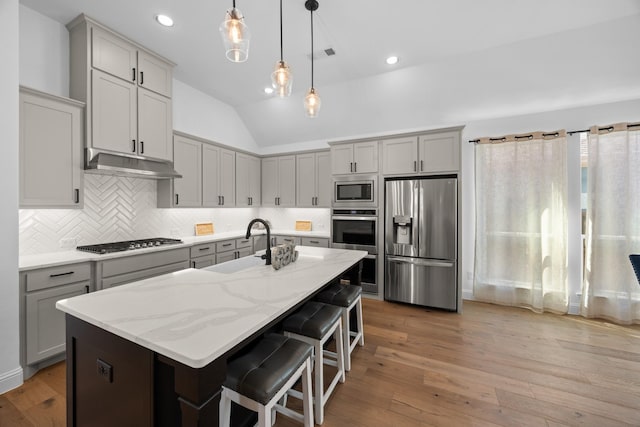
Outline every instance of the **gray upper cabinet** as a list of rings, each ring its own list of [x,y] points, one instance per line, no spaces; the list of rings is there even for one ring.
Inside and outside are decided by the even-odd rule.
[[[261,163],[259,158],[248,154],[238,152],[236,155],[236,206],[241,207],[256,206],[260,206],[261,202]]]
[[[295,206],[296,198],[296,156],[292,155],[288,156],[270,157],[262,159],[262,206],[275,206],[290,207]]]
[[[83,175],[83,103],[50,95],[30,89],[20,87],[20,142],[19,146],[20,196],[20,208],[63,208],[82,207],[83,197],[82,179]]]
[[[333,175],[342,174],[378,173],[378,141],[361,142],[344,144],[331,145],[331,170]]]
[[[459,156],[460,134],[457,130],[448,132],[434,133],[424,135],[403,137],[382,141],[383,154],[382,159],[384,175],[412,174],[454,172],[459,171]]]
[[[235,151],[204,143],[202,147],[203,176],[202,180],[203,202],[203,206],[210,207],[235,207],[235,182],[236,178],[235,165]]]
[[[172,207],[197,207],[202,206],[202,143],[179,135],[175,135],[174,140],[174,167],[176,171],[182,175],[182,178],[173,178],[173,196],[171,202]],[[158,186],[166,186],[170,187],[171,180],[162,180],[158,182]]]
[[[329,150],[324,152],[308,153],[296,155],[296,169],[297,173],[296,186],[296,205],[300,207],[329,207],[331,203],[331,159]]]
[[[419,148],[420,172],[457,172],[460,168],[460,131],[453,131],[434,134],[423,135],[419,137]]]
[[[120,153],[168,160],[172,160],[172,115],[171,92],[173,63],[149,51],[81,14],[67,26],[70,32],[70,97],[86,102],[86,132],[87,146]]]

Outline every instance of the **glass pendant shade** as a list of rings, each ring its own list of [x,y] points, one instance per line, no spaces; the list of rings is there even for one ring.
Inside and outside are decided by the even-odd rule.
[[[307,117],[311,118],[315,118],[318,114],[321,106],[321,100],[317,93],[316,94],[315,88],[312,87],[309,92],[304,99],[304,106],[305,112]]]
[[[234,7],[226,11],[225,19],[222,23],[219,28],[222,37],[227,58],[233,62],[243,62],[248,59],[250,36],[250,32],[248,28],[244,23],[244,19],[240,11]]]
[[[271,76],[272,81],[272,85],[276,92],[278,96],[282,97],[286,97],[290,95],[292,90],[292,83],[293,79],[292,74],[288,65],[283,61],[277,61],[275,69]]]

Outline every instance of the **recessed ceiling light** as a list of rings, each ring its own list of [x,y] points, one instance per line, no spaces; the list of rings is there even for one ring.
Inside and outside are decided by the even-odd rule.
[[[175,24],[174,23],[172,18],[166,15],[160,14],[159,14],[155,16],[156,21],[160,24],[167,27],[171,27]]]
[[[397,63],[399,59],[397,56],[391,56],[386,59],[386,63],[390,65],[393,65]]]
[[[275,90],[271,87],[265,87],[264,89],[264,93],[267,94],[272,94],[274,91]]]

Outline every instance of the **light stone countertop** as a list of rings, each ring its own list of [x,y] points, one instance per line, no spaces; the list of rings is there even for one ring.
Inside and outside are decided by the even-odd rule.
[[[278,270],[260,263],[229,274],[205,270],[187,269],[100,291],[58,301],[55,306],[60,310],[112,333],[193,368],[202,368],[280,316],[366,256],[368,252],[300,246],[298,260]],[[248,262],[245,258],[229,262]]]
[[[229,232],[223,232],[205,236],[191,236],[179,238],[184,242],[181,244],[174,244],[151,248],[117,252],[102,255],[79,251],[74,249],[64,251],[22,256],[19,257],[19,271],[23,271],[54,266],[90,261],[103,261],[109,259],[173,249],[218,241],[245,237],[245,231],[233,231]],[[272,235],[286,235],[302,237],[308,237],[329,238],[329,231],[318,231],[304,232],[280,229],[270,231]],[[252,236],[266,234],[266,230],[252,229]]]

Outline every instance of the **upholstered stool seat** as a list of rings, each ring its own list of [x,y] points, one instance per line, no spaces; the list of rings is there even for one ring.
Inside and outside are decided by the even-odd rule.
[[[305,427],[310,427],[314,425],[311,398],[311,359],[313,347],[302,341],[276,334],[269,334],[264,337],[246,354],[230,362],[227,367],[227,377],[223,384],[220,403],[219,426],[230,426],[231,401],[258,413],[258,426],[263,427],[271,427],[274,410],[300,421],[304,421]],[[304,416],[278,404],[279,401],[296,382],[302,377],[302,395]]]
[[[351,370],[351,361],[350,356],[357,344],[364,347],[363,323],[361,297],[362,291],[361,286],[336,284],[331,285],[316,295],[315,300],[324,303],[340,307],[342,311],[343,339],[343,345],[345,352],[345,371]],[[350,318],[351,309],[356,309],[356,331],[351,331]]]
[[[314,349],[314,406],[316,423],[322,424],[324,417],[324,407],[328,399],[338,383],[345,381],[343,340],[342,335],[342,312],[339,307],[311,301],[307,303],[297,312],[286,319],[283,324],[285,334],[313,345]],[[337,371],[325,392],[324,388],[324,365],[337,367]],[[336,344],[336,353],[324,349],[325,343],[333,336]]]

